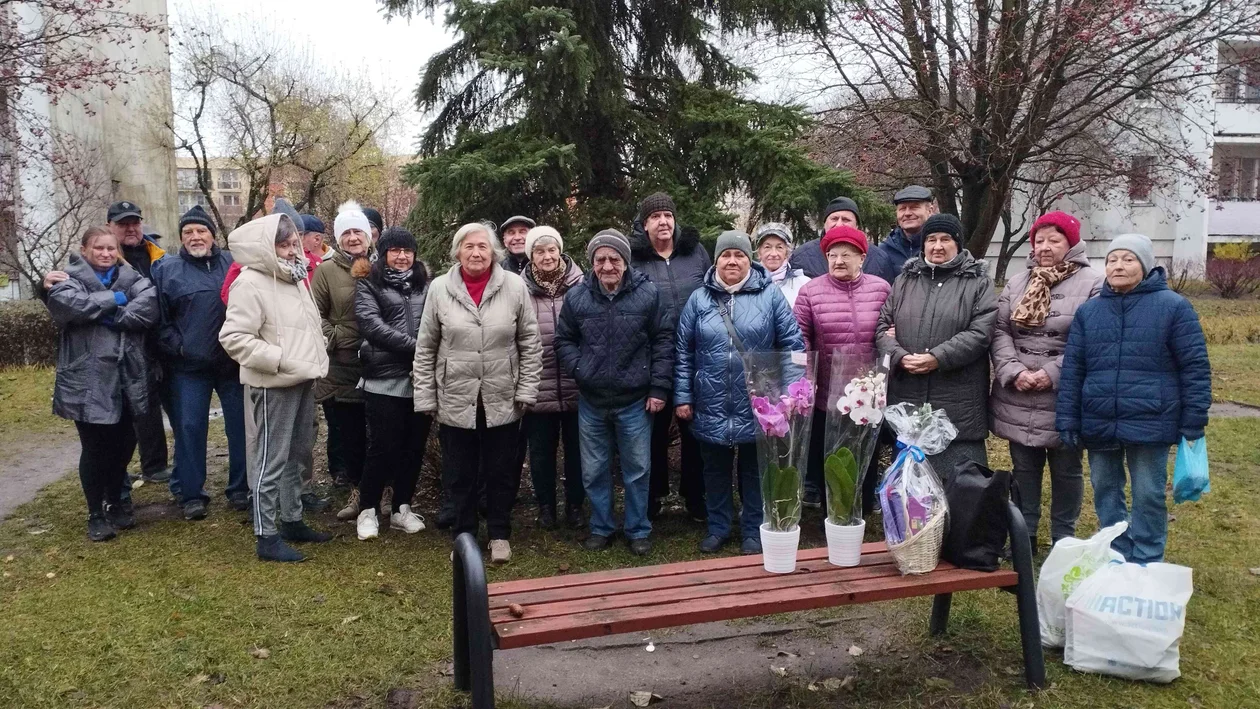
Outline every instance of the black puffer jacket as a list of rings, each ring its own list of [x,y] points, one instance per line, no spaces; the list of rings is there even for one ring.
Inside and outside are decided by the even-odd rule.
[[[705,275],[712,264],[712,259],[701,243],[699,231],[692,227],[682,228],[675,224],[674,239],[675,248],[669,260],[661,258],[654,249],[641,221],[635,219],[630,239],[632,257],[631,265],[655,284],[660,291],[662,301],[668,310],[668,316],[671,327],[676,326],[678,318],[692,293],[703,286]]]
[[[376,264],[370,276],[357,279],[354,311],[362,341],[358,352],[364,379],[382,379],[411,377],[418,330],[428,287],[426,268],[418,261],[413,269],[411,292],[407,294],[385,282],[379,273],[384,267]]]
[[[556,329],[555,350],[565,371],[576,380],[582,396],[594,405],[607,408],[623,407],[646,396],[667,400],[673,383],[674,326],[657,288],[645,275],[629,268],[624,275],[621,286],[611,297],[604,292],[594,271],[566,293]]]

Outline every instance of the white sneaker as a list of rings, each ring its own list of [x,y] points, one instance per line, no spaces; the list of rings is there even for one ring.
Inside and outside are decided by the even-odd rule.
[[[497,564],[504,564],[511,560],[511,548],[508,540],[500,539],[494,539],[490,541],[491,562]]]
[[[398,529],[403,531],[408,534],[414,534],[424,530],[425,525],[422,517],[412,512],[410,505],[400,505],[398,511],[390,515],[390,525],[391,529]]]
[[[360,497],[357,488],[352,490],[345,507],[340,510],[336,515],[339,520],[346,521],[356,519],[360,512]]]
[[[379,523],[376,511],[375,509],[365,509],[359,513],[356,523],[356,531],[359,540],[365,540],[377,538],[379,535]]]

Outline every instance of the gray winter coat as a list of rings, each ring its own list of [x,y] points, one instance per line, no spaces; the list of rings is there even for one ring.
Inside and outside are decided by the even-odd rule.
[[[555,350],[555,339],[557,322],[564,303],[564,297],[569,289],[581,283],[584,275],[582,270],[567,256],[562,256],[566,270],[563,282],[553,298],[536,282],[531,268],[527,266],[521,274],[529,291],[540,331],[542,348],[542,369],[537,401],[531,411],[535,413],[555,413],[576,411],[578,407],[578,386],[575,380],[565,371]]]
[[[133,415],[148,412],[150,374],[153,364],[145,348],[146,333],[157,324],[159,318],[158,297],[151,282],[125,263],[120,263],[114,282],[108,288],[101,283],[90,266],[76,254],[71,254],[66,271],[71,277],[49,290],[47,304],[51,317],[61,329],[53,401],[53,414],[70,420],[95,424],[116,424],[122,419],[124,398]],[[127,300],[126,305],[118,305],[115,292],[123,293]]]
[[[1001,292],[992,346],[994,375],[989,403],[990,430],[999,437],[1025,446],[1051,448],[1061,445],[1055,427],[1055,408],[1065,345],[1074,315],[1078,308],[1101,291],[1105,275],[1090,267],[1083,241],[1069,250],[1065,257],[1067,262],[1081,265],[1080,269],[1051,289],[1051,308],[1045,324],[1036,328],[1026,328],[1009,319],[1026,290],[1035,262],[1030,256],[1025,270],[1012,277]],[[1015,388],[1015,379],[1024,371],[1044,370],[1053,384],[1052,390],[1021,392]]]
[[[964,250],[952,265],[931,266],[921,256],[906,262],[882,308],[876,332],[876,343],[881,353],[891,354],[892,372],[889,383],[888,404],[910,402],[914,404],[929,403],[936,408],[942,408],[958,430],[957,441],[983,441],[988,436],[987,403],[989,384],[989,347],[997,314],[997,299],[984,266]],[[930,353],[938,360],[938,369],[928,374],[912,374],[900,367],[901,358],[912,353]],[[886,336],[887,329],[895,325],[896,339]]]

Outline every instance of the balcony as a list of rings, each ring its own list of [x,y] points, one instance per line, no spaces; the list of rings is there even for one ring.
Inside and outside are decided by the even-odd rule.
[[[1260,101],[1236,101],[1217,101],[1216,106],[1216,119],[1215,134],[1217,143],[1260,144]]]
[[[1260,201],[1222,201],[1208,200],[1208,241],[1214,243],[1223,242],[1260,240]]]

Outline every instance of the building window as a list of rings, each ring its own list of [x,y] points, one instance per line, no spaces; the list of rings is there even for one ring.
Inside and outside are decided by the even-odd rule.
[[[208,202],[205,197],[201,192],[183,191],[178,192],[178,202],[180,211],[185,212],[193,206],[198,205],[204,207],[208,207]]]
[[[241,189],[241,171],[234,169],[224,169],[218,171],[217,189],[222,190],[237,190]]]
[[[1217,199],[1221,201],[1260,201],[1260,157],[1229,157],[1218,160],[1218,190]]]
[[[1220,101],[1228,103],[1260,103],[1260,57],[1247,57],[1225,66],[1219,73],[1218,96]]]
[[[233,193],[225,193],[220,195],[220,206],[225,207],[239,207],[241,204],[241,199],[239,194]]]
[[[177,168],[177,187],[181,190],[194,190],[199,189],[197,175],[197,170],[194,168]]]
[[[1128,180],[1128,192],[1131,203],[1150,204],[1153,185],[1154,156],[1136,156],[1131,158]]]

